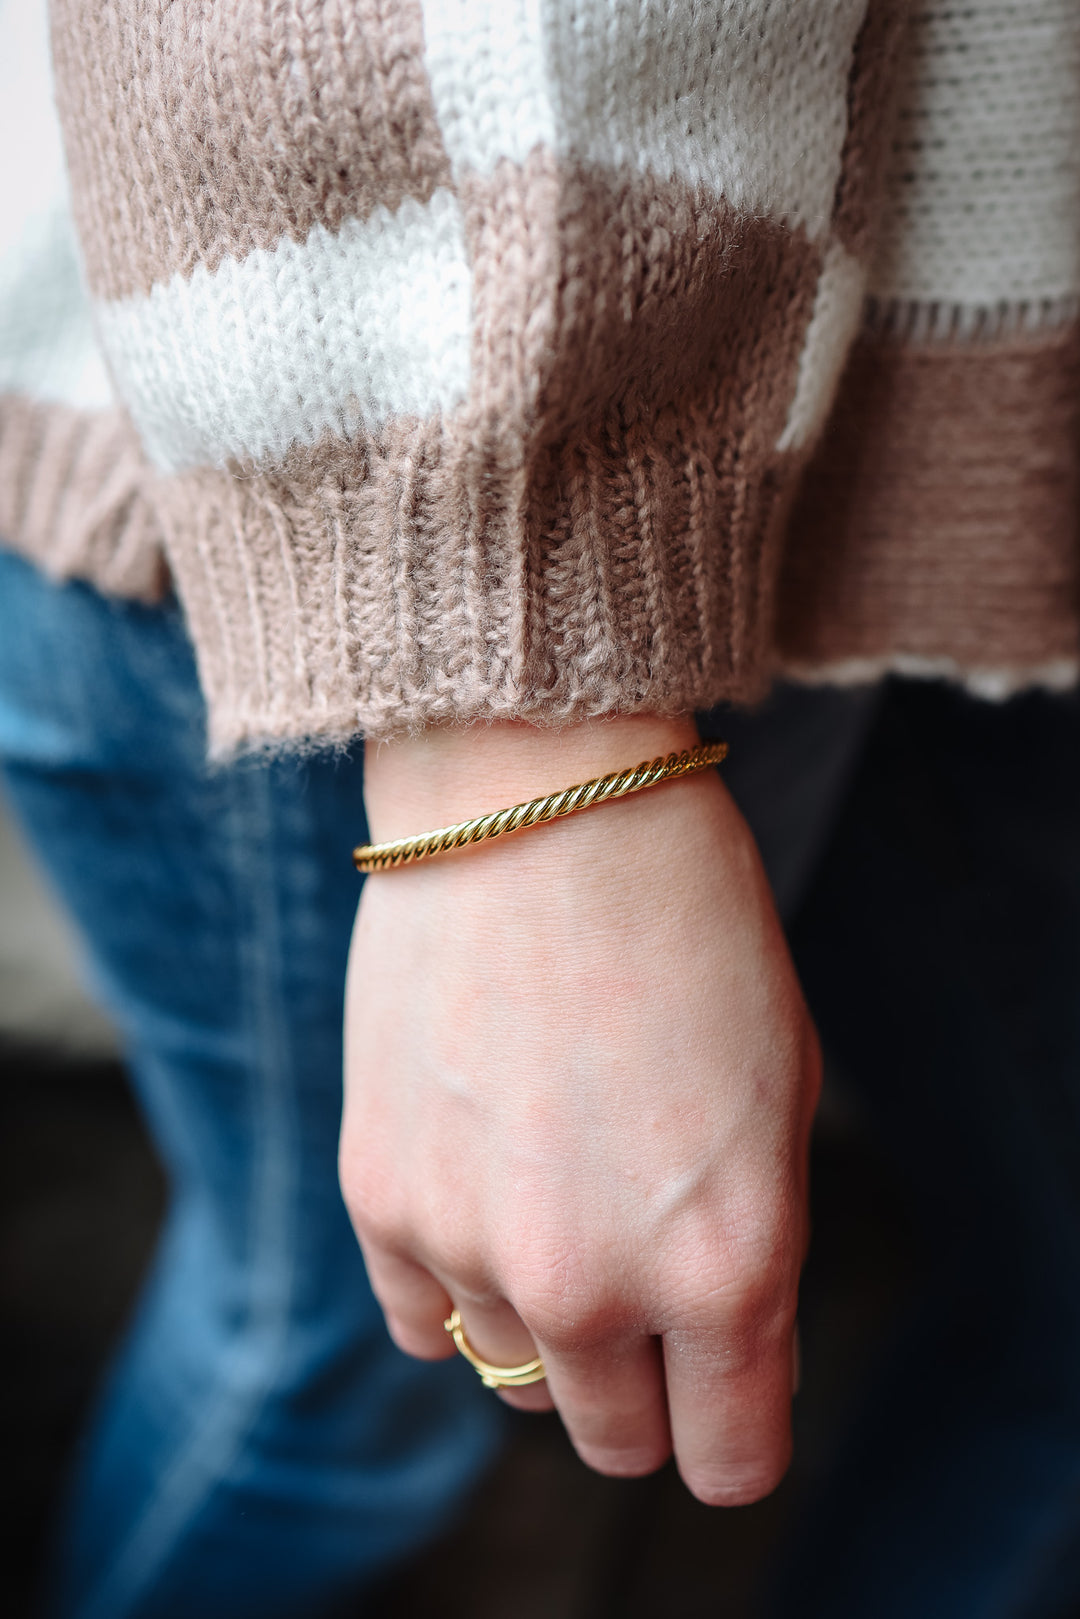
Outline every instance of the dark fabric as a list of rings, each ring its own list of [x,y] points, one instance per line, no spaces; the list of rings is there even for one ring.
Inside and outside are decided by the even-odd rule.
[[[53,1612],[67,1619],[313,1619],[442,1526],[495,1449],[502,1412],[461,1360],[428,1365],[402,1356],[389,1341],[337,1188],[336,1152],[341,1100],[341,1028],[345,959],[359,885],[348,851],[364,831],[361,754],[206,768],[204,713],[189,645],[178,613],[109,602],[84,585],[55,586],[16,558],[0,555],[0,753],[10,797],[60,896],[81,926],[97,991],[125,1037],[134,1085],[171,1180],[171,1206],[154,1271],[110,1378],[78,1471],[67,1527],[54,1561]]]
[[[880,1148],[892,1158],[921,1248],[922,1272],[890,1354],[873,1377],[832,1473],[812,1481],[776,1611],[791,1619],[1066,1619],[1080,1612],[1080,705],[1075,698],[1025,697],[1002,705],[982,704],[939,686],[894,685],[888,693],[857,781],[795,935],[797,960],[825,1043]],[[808,1382],[831,1350],[815,1333],[813,1288],[809,1285],[803,1317]]]

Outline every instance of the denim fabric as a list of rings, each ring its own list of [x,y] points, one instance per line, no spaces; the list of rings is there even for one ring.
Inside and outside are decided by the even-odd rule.
[[[205,768],[203,713],[190,651],[178,614],[110,603],[83,586],[54,587],[14,557],[0,555],[0,749],[10,796],[59,893],[82,927],[99,996],[123,1032],[137,1093],[171,1180],[170,1210],[153,1273],[106,1390],[80,1467],[58,1569],[53,1612],[68,1619],[269,1619],[313,1615],[439,1528],[494,1451],[502,1411],[462,1361],[428,1365],[403,1357],[389,1342],[336,1186],[343,973],[359,884],[348,851],[364,833],[361,754]]]
[[[82,928],[98,993],[123,1032],[137,1093],[171,1180],[170,1210],[153,1272],[105,1390],[79,1469],[58,1560],[52,1611],[57,1619],[311,1619],[439,1528],[495,1450],[502,1411],[462,1361],[427,1366],[399,1355],[387,1338],[336,1188],[343,972],[359,886],[347,852],[364,834],[361,754],[251,761],[212,770],[205,765],[204,711],[180,614],[107,601],[82,585],[54,586],[14,557],[0,554],[0,754],[11,799],[61,897]],[[726,775],[754,825],[784,911],[791,912],[808,880],[875,706],[872,695],[784,692],[760,716],[703,715],[703,734],[728,734],[734,745]]]

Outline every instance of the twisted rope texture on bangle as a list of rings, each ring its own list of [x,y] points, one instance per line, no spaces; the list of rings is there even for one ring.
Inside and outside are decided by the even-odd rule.
[[[599,777],[533,800],[417,836],[380,844],[358,846],[353,852],[353,861],[359,871],[369,873],[390,869],[432,857],[584,810],[612,799],[627,796],[667,780],[690,774],[720,764],[727,754],[727,744],[716,742],[640,763],[632,768]]]

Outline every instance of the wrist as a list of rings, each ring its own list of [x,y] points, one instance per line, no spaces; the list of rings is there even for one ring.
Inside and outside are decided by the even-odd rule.
[[[439,727],[369,748],[365,763],[365,796],[371,838],[380,841],[417,833],[526,800],[647,759],[695,746],[699,738],[691,716],[642,715],[601,717],[558,728],[543,728],[516,721],[483,722],[463,727]]]

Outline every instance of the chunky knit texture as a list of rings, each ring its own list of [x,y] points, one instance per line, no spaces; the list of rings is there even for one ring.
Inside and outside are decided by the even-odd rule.
[[[55,577],[83,577],[110,592],[154,601],[165,589],[166,573],[160,546],[160,523],[147,492],[153,475],[128,417],[118,410],[94,335],[68,203],[60,132],[53,107],[46,12],[43,0],[0,0],[0,148],[6,154],[0,172],[0,540],[29,556]]]
[[[53,0],[54,54],[74,208],[100,341],[146,457],[126,461],[132,502],[150,501],[195,641],[217,750],[300,737],[338,738],[501,714],[554,723],[607,711],[677,710],[760,695],[779,669],[808,678],[868,678],[889,667],[952,674],[990,692],[1075,678],[1077,651],[1077,321],[1080,296],[1080,16],[1072,0],[799,0],[241,0],[216,8],[193,0]]]
[[[883,183],[883,210],[871,261],[868,304],[834,412],[794,512],[778,603],[777,644],[788,672],[812,679],[866,681],[887,670],[959,678],[980,695],[1000,697],[1032,682],[1059,688],[1077,680],[1080,597],[1080,14],[1074,0],[924,0],[914,10]]]

